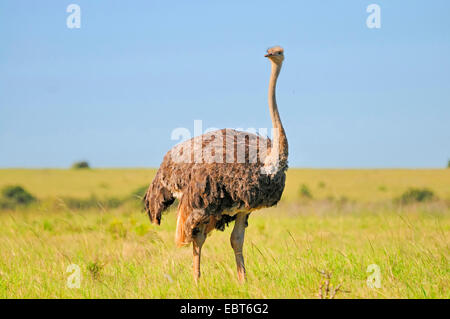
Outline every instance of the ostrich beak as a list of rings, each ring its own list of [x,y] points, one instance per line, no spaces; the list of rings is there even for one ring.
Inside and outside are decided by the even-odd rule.
[[[265,57],[269,57],[273,55],[271,53],[267,53],[266,55],[265,53]]]

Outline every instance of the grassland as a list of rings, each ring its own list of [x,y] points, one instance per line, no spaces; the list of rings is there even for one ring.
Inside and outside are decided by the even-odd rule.
[[[277,207],[252,213],[246,235],[245,252],[249,282],[242,286],[236,281],[234,258],[229,242],[230,228],[223,232],[215,232],[206,241],[203,252],[201,283],[197,286],[193,284],[191,273],[191,249],[174,247],[175,213],[173,209],[164,217],[160,227],[150,225],[148,217],[141,212],[138,199],[132,195],[135,190],[149,183],[155,174],[155,170],[125,169],[121,170],[0,170],[0,189],[7,185],[20,185],[40,200],[30,205],[0,211],[0,298],[318,298],[319,287],[325,281],[321,271],[331,274],[331,284],[342,286],[335,298],[450,298],[450,270],[448,265],[450,220],[450,170],[290,170],[283,199]],[[435,192],[434,200],[404,205],[393,200],[411,187],[425,187]],[[67,280],[71,273],[66,271],[70,264],[79,265],[81,272],[81,288],[67,288]],[[381,288],[370,288],[366,282],[369,275],[367,268],[371,263],[380,267]],[[94,205],[79,209],[68,203],[94,198]],[[312,196],[302,196],[299,190],[303,184]],[[116,198],[120,205],[108,206],[106,199]]]

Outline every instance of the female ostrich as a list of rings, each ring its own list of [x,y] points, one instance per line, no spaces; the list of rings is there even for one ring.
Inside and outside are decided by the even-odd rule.
[[[166,154],[160,167],[144,198],[145,208],[152,222],[159,225],[162,213],[174,202],[175,198],[179,199],[175,240],[179,247],[193,242],[193,257],[194,278],[196,283],[200,276],[200,261],[201,249],[208,233],[215,229],[224,230],[224,226],[235,219],[235,223],[231,236],[231,245],[235,254],[238,278],[242,283],[245,279],[245,270],[243,254],[244,235],[249,213],[260,208],[275,206],[280,199],[285,186],[285,173],[287,169],[288,147],[287,138],[279,115],[275,93],[277,80],[284,58],[283,48],[274,47],[267,50],[265,57],[269,58],[272,68],[269,86],[268,102],[273,128],[273,142],[258,135],[229,129],[223,129],[198,136],[176,146]]]

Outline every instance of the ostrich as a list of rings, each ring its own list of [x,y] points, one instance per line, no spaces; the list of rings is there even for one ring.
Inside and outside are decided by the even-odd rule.
[[[177,145],[166,154],[158,171],[147,191],[144,198],[145,209],[152,223],[160,224],[162,212],[174,202],[175,198],[179,199],[175,240],[178,247],[193,244],[193,272],[195,283],[200,277],[200,264],[201,250],[207,235],[214,229],[223,230],[231,221],[235,221],[230,240],[236,259],[238,280],[244,283],[246,274],[243,255],[243,248],[245,229],[248,225],[249,214],[255,210],[276,205],[280,199],[285,186],[288,152],[288,141],[279,114],[275,95],[277,79],[284,59],[284,50],[277,46],[268,49],[265,56],[271,61],[271,74],[268,93],[268,101],[273,130],[273,141],[255,134],[228,129],[224,129],[203,134]]]

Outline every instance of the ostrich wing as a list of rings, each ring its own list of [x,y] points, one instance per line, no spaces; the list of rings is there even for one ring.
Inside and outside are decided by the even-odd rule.
[[[195,163],[193,164],[205,163],[210,164],[215,163],[261,165],[264,161],[270,151],[271,143],[270,139],[252,133],[228,129],[224,129],[206,133],[179,144],[170,150],[168,154],[172,162],[179,163]]]

